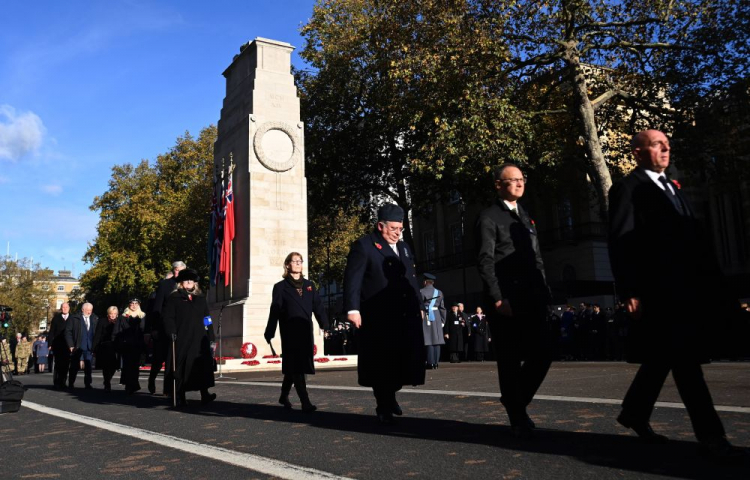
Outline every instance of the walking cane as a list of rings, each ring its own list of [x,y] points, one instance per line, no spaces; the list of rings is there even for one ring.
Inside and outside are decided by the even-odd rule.
[[[175,350],[176,340],[176,334],[171,334],[172,342],[172,362],[173,384],[173,405],[176,409],[177,403],[176,377],[176,354]]]
[[[272,345],[270,340],[268,340],[268,343],[271,349],[272,354],[274,358],[278,356],[277,355],[273,346]]]

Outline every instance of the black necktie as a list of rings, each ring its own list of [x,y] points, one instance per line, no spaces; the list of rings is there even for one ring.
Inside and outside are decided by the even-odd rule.
[[[667,195],[672,202],[678,212],[682,215],[684,212],[680,199],[676,195],[670,186],[668,181],[665,176],[659,176],[658,179],[663,186]]]

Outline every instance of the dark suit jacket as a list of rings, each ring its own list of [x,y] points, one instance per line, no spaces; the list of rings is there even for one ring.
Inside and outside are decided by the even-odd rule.
[[[503,201],[499,199],[494,204],[481,212],[477,222],[477,237],[480,243],[478,250],[478,269],[488,295],[493,303],[508,298],[514,311],[540,310],[546,313],[546,306],[550,301],[549,289],[546,284],[544,268],[535,226],[521,205],[518,203],[518,214],[513,213]]]
[[[83,328],[83,313],[79,313],[69,318],[66,323],[65,336],[66,343],[68,348],[73,347],[77,349],[81,347],[83,338],[82,334]],[[96,334],[98,322],[98,317],[96,314],[92,313],[89,318],[90,322],[90,328],[94,333],[94,340],[92,343],[91,351],[95,352],[98,346],[96,342],[98,338]]]
[[[631,322],[628,339],[628,361],[637,362],[652,360],[675,362],[707,361],[708,338],[711,327],[709,307],[715,310],[717,303],[728,305],[725,294],[717,290],[723,281],[713,250],[702,226],[695,217],[687,200],[675,185],[675,191],[684,208],[684,214],[680,214],[663,189],[656,185],[640,167],[613,185],[609,193],[609,255],[618,293],[622,300],[634,297],[640,297],[643,315],[640,320]]]
[[[421,301],[415,273],[414,256],[406,244],[400,240],[397,245],[398,257],[379,233],[375,231],[364,236],[352,244],[348,257],[344,277],[344,312],[359,310],[362,317],[362,325],[358,332],[359,342],[358,361],[359,383],[364,386],[388,386],[399,388],[403,385],[418,385],[424,383],[425,371],[425,354],[421,312]]]
[[[274,285],[268,321],[264,336],[268,341],[275,336],[277,324],[280,324],[282,347],[282,373],[287,374],[314,374],[314,341],[312,316],[314,312],[321,329],[329,329],[328,319],[321,300],[313,283],[303,278],[302,297],[297,290],[289,280],[285,279]]]
[[[62,313],[56,313],[51,320],[48,338],[49,345],[53,350],[53,355],[64,355],[69,352],[65,336],[65,332],[67,321],[74,317],[73,313],[69,313],[68,320],[63,319]]]

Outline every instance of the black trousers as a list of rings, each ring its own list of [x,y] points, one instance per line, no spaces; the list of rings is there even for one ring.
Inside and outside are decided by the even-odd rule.
[[[643,363],[638,371],[622,403],[622,415],[635,422],[648,422],[662,387],[670,370],[681,398],[688,412],[696,437],[700,441],[725,435],[725,431],[721,421],[716,411],[700,364],[692,364],[671,366],[660,363]]]
[[[497,363],[501,400],[507,411],[511,424],[523,421],[526,417],[526,409],[546,376],[551,364],[551,350],[548,331],[544,322],[544,311],[537,314],[516,313],[511,317],[503,317],[496,315],[492,318],[493,346]]]
[[[71,354],[70,363],[68,385],[70,388],[74,385],[77,375],[80,369],[80,362],[82,358],[83,351],[81,349],[77,349]],[[84,364],[84,385],[89,387],[92,383],[92,365],[90,360],[83,360]]]
[[[397,403],[395,394],[401,388],[389,385],[384,385],[382,386],[373,386],[373,391],[376,401],[376,413],[383,414],[392,413]]]
[[[68,379],[70,363],[70,352],[57,348],[56,347],[54,355],[53,385],[59,388],[64,388]]]
[[[304,374],[284,374],[281,391],[281,396],[286,398],[289,394],[293,384],[294,386],[299,398],[303,405],[306,405],[310,403],[309,396],[306,387],[306,380]]]

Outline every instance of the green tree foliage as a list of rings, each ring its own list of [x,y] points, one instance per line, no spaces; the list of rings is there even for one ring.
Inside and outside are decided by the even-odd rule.
[[[311,183],[323,188],[324,200],[343,207],[355,200],[364,205],[385,195],[407,210],[456,189],[468,199],[487,190],[490,166],[507,160],[543,170],[538,176],[552,180],[559,176],[555,168],[578,169],[590,175],[602,215],[606,214],[611,171],[627,170],[628,136],[645,126],[672,130],[676,121],[690,116],[700,96],[731,78],[747,76],[748,6],[740,0],[449,0],[320,0],[303,32],[307,43],[301,55],[314,69],[299,75],[306,131]]]
[[[128,164],[113,167],[108,191],[94,199],[91,209],[100,212],[97,236],[84,255],[84,261],[93,264],[80,280],[87,297],[101,311],[111,305],[122,306],[130,296],[139,296],[143,301],[153,290],[156,283],[169,270],[172,261],[180,259],[199,272],[205,280],[208,272],[206,247],[208,230],[207,226],[213,175],[213,145],[216,139],[216,128],[211,126],[202,130],[196,139],[188,133],[177,139],[175,144],[167,153],[159,155],[153,165],[144,160],[136,165]]]
[[[607,134],[616,137],[623,132],[631,133],[645,127],[672,129],[676,120],[695,106],[685,101],[725,80],[746,72],[747,36],[732,30],[747,9],[739,0],[565,0],[553,1],[533,0],[517,1],[478,0],[481,15],[494,18],[503,25],[501,37],[511,50],[511,67],[503,72],[528,88],[534,87],[546,95],[532,97],[536,107],[549,115],[568,114],[572,130],[557,133],[563,146],[563,158],[584,158],[585,171],[592,177],[603,217],[607,207],[607,194],[612,182],[605,153],[616,162],[627,147],[621,138],[613,138],[608,152],[600,139]],[[580,147],[578,155],[568,155],[576,150],[570,140]],[[549,124],[540,121],[537,125],[545,129]]]
[[[4,305],[13,309],[10,313],[13,318],[7,332],[0,327],[0,332],[10,336],[20,333],[29,334],[38,330],[40,320],[44,319],[47,314],[47,306],[51,305],[54,309],[54,300],[52,280],[53,273],[51,270],[42,268],[38,263],[34,264],[29,259],[13,260],[6,256],[0,262],[0,305]]]
[[[475,14],[469,1],[423,1],[407,2],[363,0],[319,1],[310,21],[302,30],[307,42],[301,55],[315,70],[298,73],[306,131],[306,149],[309,179],[322,194],[317,198],[346,209],[348,205],[369,205],[385,198],[398,204],[408,212],[416,201],[424,203],[453,189],[460,189],[467,195],[482,191],[475,182],[487,180],[486,171],[500,159],[523,161],[524,123],[507,100],[506,87],[495,80],[508,51],[494,39],[493,25]],[[405,237],[411,240],[407,219]],[[312,205],[320,211],[325,205]]]

